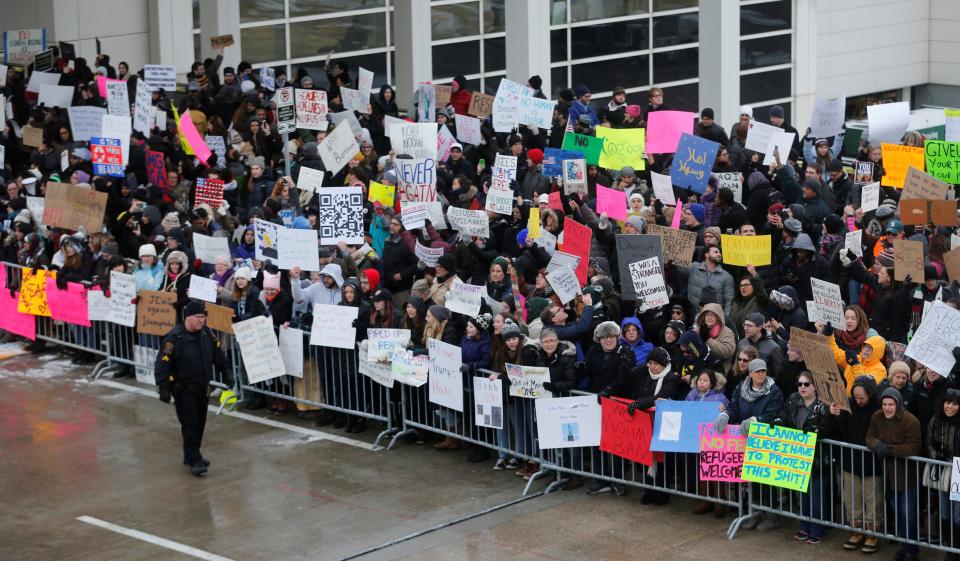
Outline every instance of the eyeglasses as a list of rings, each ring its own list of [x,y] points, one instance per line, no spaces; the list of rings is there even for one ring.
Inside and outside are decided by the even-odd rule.
[[[747,358],[737,358],[737,362],[742,362],[747,363],[751,360]]]
[[[682,315],[684,311],[680,310],[671,310],[671,315]]]
[[[797,384],[798,387],[809,387],[813,385],[811,382],[802,382],[798,381]]]

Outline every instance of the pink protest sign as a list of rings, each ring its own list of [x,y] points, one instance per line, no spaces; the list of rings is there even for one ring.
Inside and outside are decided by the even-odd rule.
[[[563,207],[559,191],[554,191],[548,194],[548,208],[563,211]]]
[[[67,288],[62,290],[57,287],[55,278],[46,278],[46,289],[47,301],[51,311],[52,319],[86,327],[90,327],[91,323],[88,315],[87,290],[81,283],[67,282]]]
[[[96,76],[96,82],[98,87],[99,97],[106,99],[107,97],[107,83],[112,82],[123,82],[122,80],[114,79],[107,78],[103,76]]]
[[[190,112],[186,111],[180,118],[180,131],[184,139],[188,144],[202,164],[206,165],[208,159],[213,155],[203,138],[198,132],[193,122],[190,118]]]
[[[25,337],[32,341],[36,338],[35,316],[29,314],[21,313],[17,310],[19,297],[17,293],[11,294],[10,290],[6,287],[6,268],[0,265],[0,329]]]
[[[579,264],[575,272],[581,286],[586,285],[587,270],[590,254],[592,235],[592,230],[588,227],[577,222],[568,217],[564,219],[563,240],[562,251],[574,255],[581,257]]]
[[[648,118],[645,149],[647,153],[657,154],[662,153],[675,153],[682,133],[693,134],[693,127],[695,114],[691,112],[671,111],[655,111],[649,113]]]
[[[606,213],[609,218],[622,221],[626,221],[626,209],[627,205],[625,192],[610,188],[597,184],[596,188],[597,196],[597,213]]]
[[[708,423],[702,423],[700,427],[700,454],[699,477],[701,481],[742,482],[741,476],[747,437],[740,434],[739,426],[735,424],[728,425],[724,433],[717,433],[713,425]]]
[[[676,206],[673,216],[671,227],[674,229],[678,229],[680,225],[680,221],[682,213],[683,203],[678,198]]]

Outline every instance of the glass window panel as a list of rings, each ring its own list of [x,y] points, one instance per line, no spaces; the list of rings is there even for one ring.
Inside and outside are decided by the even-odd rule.
[[[791,29],[791,0],[783,0],[782,1],[760,4],[747,5],[740,8],[741,36],[787,29]]]
[[[283,24],[278,25],[240,29],[242,59],[251,63],[279,60],[286,59],[285,29]]]
[[[791,69],[779,70],[743,76],[740,77],[741,104],[751,104],[760,101],[790,97],[791,93]]]
[[[617,86],[622,86],[626,88],[638,87],[647,85],[649,58],[646,54],[642,56],[632,56],[618,59],[573,65],[572,70],[572,84],[585,84],[594,92],[610,91]]]
[[[201,50],[200,33],[194,33],[193,37],[194,59],[192,60],[198,61],[202,60],[201,55]]]
[[[491,95],[495,95],[499,87],[501,80],[505,76],[494,76],[492,77],[485,77],[484,84],[484,93]]]
[[[564,89],[569,87],[567,81],[567,66],[563,66],[559,67],[551,68],[551,86],[552,88],[550,97],[555,100],[559,97],[559,93]]]
[[[439,45],[432,47],[433,65],[433,73],[434,79],[448,78],[458,75],[480,74],[480,41],[467,41],[460,43],[445,45]]]
[[[697,7],[699,3],[698,0],[653,0],[653,9],[655,12],[671,10]]]
[[[699,114],[699,83],[665,87],[664,89],[664,104],[674,110],[681,110],[695,112]],[[644,92],[640,98],[643,103],[638,103],[645,108],[648,101],[648,95]]]
[[[576,27],[571,28],[571,51],[574,58],[582,58],[649,49],[649,19],[644,18],[639,20],[625,21],[599,25]]]
[[[556,62],[567,61],[567,33],[566,29],[558,29],[550,32],[551,38],[551,61]]]
[[[282,19],[284,16],[284,0],[239,0],[240,20],[241,23],[252,23],[262,21],[277,19]],[[196,22],[199,26],[199,15]]]
[[[571,8],[571,22],[576,22],[630,15],[646,14],[648,9],[648,0],[570,0]]]
[[[792,35],[787,35],[768,37],[741,41],[740,58],[741,70],[745,70],[788,63],[791,63]]]
[[[752,107],[754,117],[763,122],[769,122],[769,108],[775,105],[779,105],[783,108],[785,120],[787,123],[791,123],[791,117],[792,103],[778,103],[776,104],[764,105],[759,107],[755,106]]]
[[[480,34],[479,19],[479,2],[471,2],[466,4],[459,4],[436,6],[432,7],[432,39],[436,40],[453,38],[463,36],[471,36]]]
[[[558,25],[567,23],[566,0],[553,0],[551,7],[551,25]]]
[[[192,5],[193,29],[199,29],[200,25],[199,6],[199,0],[192,0]]]
[[[654,54],[653,68],[654,84],[698,77],[698,48],[658,53]]]
[[[483,15],[483,27],[484,33],[493,33],[505,31],[505,0],[482,0],[484,12]]]
[[[291,41],[291,58],[323,56],[330,52],[340,52],[355,51],[386,46],[386,23],[383,13],[379,14],[365,14],[339,18],[290,23]]]
[[[653,48],[698,42],[698,13],[683,14],[657,17],[653,21]]]
[[[294,17],[333,13],[350,10],[383,7],[387,4],[385,0],[369,0],[359,3],[355,0],[289,0],[290,8],[290,17]]]
[[[386,57],[385,53],[348,57],[335,57],[334,60],[342,60],[348,63],[350,76],[355,81],[359,66],[374,72],[373,84],[375,93],[379,90],[379,86],[386,83]],[[324,60],[320,59],[307,63],[295,65],[293,71],[295,76],[302,68],[313,78],[315,87],[327,89],[329,85],[324,68]]]
[[[501,71],[505,70],[505,59],[506,55],[505,48],[505,37],[501,37],[484,40],[484,73],[488,73],[496,71]]]

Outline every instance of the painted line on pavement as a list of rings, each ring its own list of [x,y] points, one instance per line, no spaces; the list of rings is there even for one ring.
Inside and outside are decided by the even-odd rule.
[[[89,516],[84,515],[76,518],[76,520],[101,528],[174,551],[200,559],[207,561],[234,561],[234,560],[151,534],[122,526]]]

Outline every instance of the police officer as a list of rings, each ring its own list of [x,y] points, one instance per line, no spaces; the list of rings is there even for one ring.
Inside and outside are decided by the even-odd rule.
[[[183,445],[183,464],[191,467],[191,473],[199,477],[206,473],[210,462],[201,455],[200,448],[207,415],[209,384],[215,366],[228,384],[232,379],[225,354],[220,347],[220,339],[206,327],[206,312],[203,302],[192,300],[183,308],[184,322],[176,326],[164,337],[156,360],[155,377],[161,402],[169,403],[172,395],[175,401],[176,413],[181,426]]]

